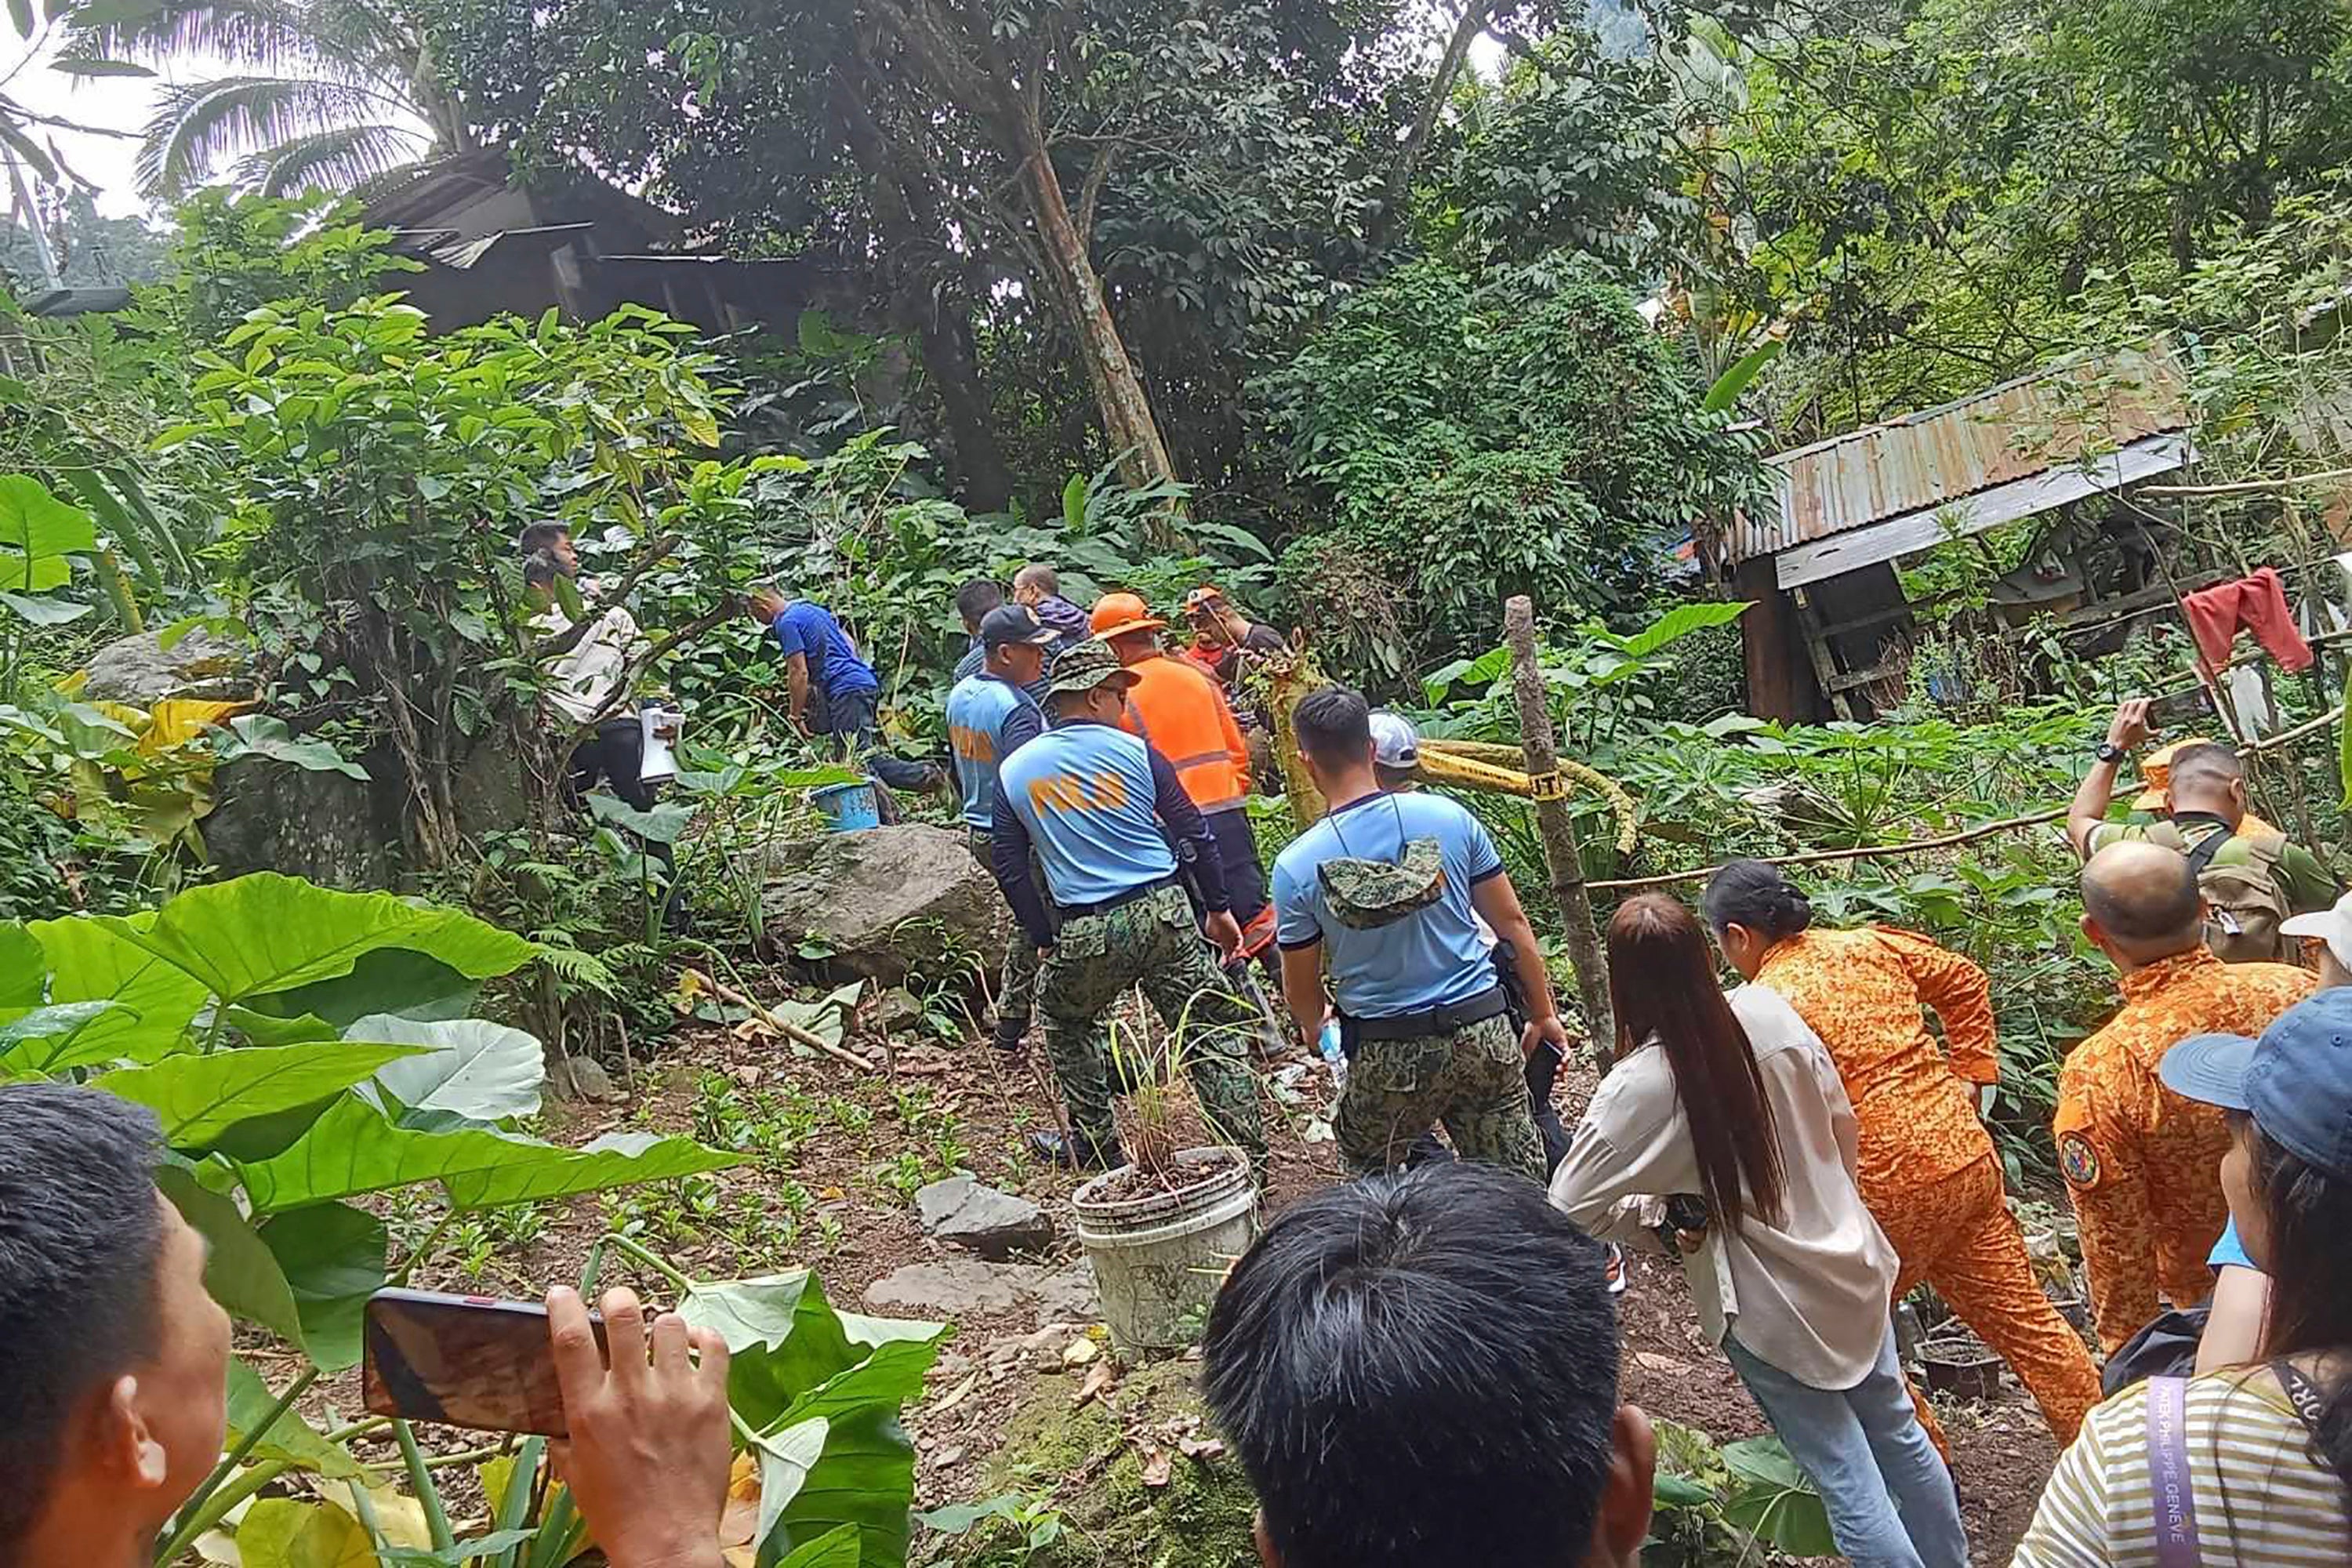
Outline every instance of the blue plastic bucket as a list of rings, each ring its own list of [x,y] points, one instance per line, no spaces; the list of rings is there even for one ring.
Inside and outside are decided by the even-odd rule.
[[[811,792],[811,797],[830,832],[844,833],[876,827],[881,824],[877,795],[871,783],[861,781],[821,787]]]

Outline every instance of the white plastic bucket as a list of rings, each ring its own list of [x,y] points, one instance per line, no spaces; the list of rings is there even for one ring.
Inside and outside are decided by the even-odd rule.
[[[1256,1197],[1246,1156],[1234,1149],[1193,1149],[1176,1155],[1177,1179],[1188,1169],[1224,1161],[1224,1166],[1181,1191],[1155,1190],[1136,1197],[1108,1198],[1102,1190],[1120,1171],[1089,1180],[1073,1194],[1076,1231],[1089,1257],[1114,1347],[1127,1360],[1182,1349],[1200,1339],[1209,1308],[1233,1262],[1247,1249],[1258,1233]]]

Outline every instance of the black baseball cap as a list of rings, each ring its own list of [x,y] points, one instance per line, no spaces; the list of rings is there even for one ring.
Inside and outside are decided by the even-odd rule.
[[[1059,634],[1043,625],[1027,606],[1007,603],[988,613],[981,621],[979,634],[984,648],[991,649],[1008,645],[1022,644],[1043,646],[1052,643]]]

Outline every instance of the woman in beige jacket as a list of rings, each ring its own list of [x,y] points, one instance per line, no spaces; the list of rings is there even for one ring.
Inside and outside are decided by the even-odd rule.
[[[1596,1093],[1550,1187],[1553,1203],[1597,1237],[1680,1253],[1703,1328],[1721,1345],[1768,1419],[1822,1496],[1841,1552],[1864,1568],[1965,1568],[1968,1552],[1950,1477],[1918,1423],[1896,1357],[1887,1306],[1897,1259],[1855,1186],[1855,1120],[1835,1068],[1819,1039],[1777,994],[1751,985],[1725,997],[1701,927],[1679,901],[1649,894],[1621,906],[1608,930],[1612,997],[1627,1051]],[[1680,1231],[1662,1222],[1668,1201],[1678,1198]]]

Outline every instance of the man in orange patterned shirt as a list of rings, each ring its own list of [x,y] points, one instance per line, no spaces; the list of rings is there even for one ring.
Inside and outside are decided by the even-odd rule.
[[[2202,1301],[2212,1289],[2208,1257],[2228,1216],[2218,1173],[2231,1139],[2220,1110],[2186,1100],[2161,1085],[2158,1069],[2167,1049],[2189,1036],[2214,1033],[2253,1037],[2317,984],[2311,972],[2275,963],[2223,963],[2204,944],[2204,907],[2189,860],[2170,848],[2145,842],[2120,842],[2096,851],[2082,871],[2083,931],[2117,967],[2124,1005],[2114,1019],[2071,1052],[2062,1068],[2053,1132],[2078,1226],[2099,1339],[2110,1355],[2157,1314],[2159,1290],[2178,1308]]]
[[[1894,929],[1813,930],[1805,896],[1762,862],[1740,860],[1718,871],[1705,894],[1705,912],[1727,959],[1743,975],[1780,994],[1824,1043],[1852,1100],[1858,1130],[1858,1182],[1865,1203],[1898,1252],[1897,1300],[1925,1279],[1973,1331],[2016,1369],[2062,1445],[2072,1441],[2084,1415],[2100,1398],[2099,1376],[2082,1342],[2041,1289],[2005,1199],[2000,1163],[1979,1115],[2000,1075],[1989,978],[1978,965],[1917,935]],[[1940,1050],[1924,1025],[1922,1005],[1937,1011],[1950,1048]],[[1937,1432],[1923,1404],[1922,1422]]]

